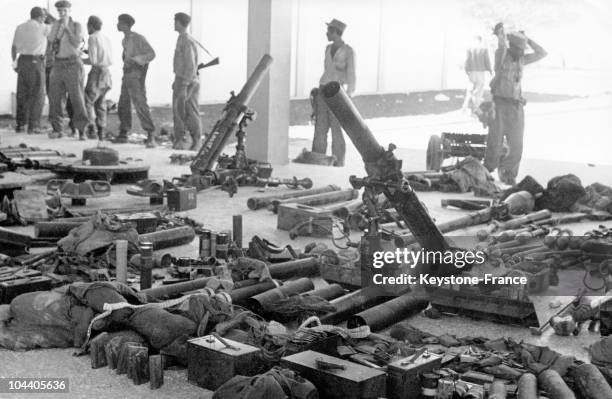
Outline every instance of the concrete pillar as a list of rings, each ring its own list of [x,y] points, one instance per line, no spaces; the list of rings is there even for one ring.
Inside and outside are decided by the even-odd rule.
[[[247,156],[256,160],[276,164],[286,164],[288,160],[288,140],[290,105],[291,30],[292,0],[249,0],[248,33],[247,68],[248,73],[252,72],[256,65],[264,54],[270,54],[274,60],[268,75],[261,83],[250,104],[250,108],[257,112],[257,119],[250,124],[247,129]]]

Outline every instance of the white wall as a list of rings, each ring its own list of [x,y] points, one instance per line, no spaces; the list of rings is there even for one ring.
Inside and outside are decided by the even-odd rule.
[[[305,98],[318,82],[323,66],[323,54],[326,43],[324,23],[335,17],[348,24],[344,39],[355,49],[357,60],[357,93],[394,92],[463,88],[466,79],[462,69],[466,48],[475,32],[482,34],[491,46],[495,45],[489,29],[499,19],[522,27],[549,51],[549,57],[531,68],[560,67],[562,58],[568,67],[612,69],[612,52],[603,50],[612,37],[609,21],[612,17],[611,4],[594,0],[589,3],[600,4],[589,8],[592,15],[583,16],[570,23],[540,25],[537,21],[511,21],[505,12],[520,3],[513,0],[499,0],[505,7],[492,7],[483,15],[477,13],[485,0],[287,0],[293,3],[292,12],[285,17],[292,18],[292,31],[287,33],[292,38],[291,96]],[[157,57],[150,65],[147,87],[150,105],[162,105],[171,103],[172,60],[176,37],[173,27],[173,14],[180,11],[192,14],[192,34],[215,55],[220,57],[221,64],[202,71],[201,102],[226,101],[231,90],[238,91],[246,79],[246,61],[248,0],[72,0],[74,18],[85,24],[89,15],[98,15],[104,21],[103,32],[110,37],[114,46],[113,87],[109,97],[118,101],[121,73],[121,35],[116,30],[116,16],[124,12],[132,14],[136,20],[134,30],[146,36],[157,52]],[[3,79],[0,88],[0,114],[11,113],[11,92],[15,91],[15,75],[10,68],[10,47],[15,26],[28,19],[30,7],[50,5],[54,13],[53,0],[2,0],[3,11],[0,16],[0,75]],[[539,15],[553,14],[545,9]],[[204,62],[210,59],[201,52]]]

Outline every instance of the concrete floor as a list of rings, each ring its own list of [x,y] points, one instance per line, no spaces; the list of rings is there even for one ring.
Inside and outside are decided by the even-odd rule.
[[[0,377],[71,377],[71,397],[109,397],[132,398],[140,397],[181,398],[210,397],[210,393],[187,383],[185,371],[166,371],[165,383],[160,390],[150,391],[147,385],[135,386],[124,376],[117,376],[106,368],[91,370],[88,357],[72,357],[73,349],[61,350],[38,350],[21,353],[0,350]],[[244,186],[231,200],[226,193],[214,188],[198,194],[198,208],[184,214],[204,223],[207,228],[219,231],[231,229],[231,216],[237,214],[243,215],[245,241],[256,234],[280,245],[290,244],[299,248],[313,241],[330,241],[301,237],[292,242],[287,232],[276,229],[276,216],[267,210],[251,211],[246,206],[246,199],[262,190]],[[548,331],[541,337],[533,337],[527,329],[471,320],[461,317],[447,317],[437,320],[416,316],[407,321],[412,325],[437,335],[447,332],[459,336],[482,336],[492,338],[511,336],[518,340],[551,347],[587,361],[586,347],[597,339],[599,335],[583,332],[579,337],[558,337]],[[531,174],[545,185],[548,179],[561,174],[573,173],[579,176],[585,184],[596,181],[611,185],[612,165],[587,166],[584,162],[573,163],[566,160],[572,159],[571,153],[566,153],[553,162],[527,158],[522,162],[521,175]],[[353,146],[348,144],[346,168],[336,168],[296,164],[274,166],[274,177],[310,177],[319,186],[332,183],[348,188],[348,177],[353,174],[364,175],[363,165]],[[130,144],[112,145],[124,157],[141,158],[151,166],[150,178],[167,179],[189,172],[188,166],[171,165],[168,160],[172,150],[165,148],[146,150],[142,146]],[[54,142],[42,136],[28,136],[3,130],[0,134],[1,146],[15,145],[20,143],[74,153],[80,156],[81,150],[95,145],[94,141],[82,142],[68,137]],[[441,222],[456,217],[460,211],[441,208],[440,198],[472,198],[472,194],[452,195],[432,192],[419,194],[419,198],[425,203],[432,217]],[[146,206],[149,200],[125,194],[126,185],[115,185],[111,197],[88,201],[90,207]],[[425,156],[421,139],[412,147],[403,140],[395,154],[404,162],[403,170],[423,170]],[[297,128],[292,128],[289,158],[294,158],[303,147],[310,148],[310,142],[299,133]],[[568,141],[574,132],[570,130],[560,135],[558,143],[552,143],[553,150],[556,145],[562,155]],[[196,248],[194,244],[172,249],[176,255],[195,256]],[[577,235],[596,227],[598,223],[569,225]],[[435,132],[447,131],[443,117],[440,123],[429,127]],[[477,227],[454,233],[458,235],[474,234]],[[386,146],[388,138],[383,134],[376,134],[382,145]],[[406,120],[398,117],[396,130],[400,130]],[[18,230],[32,233],[32,227],[23,227]],[[282,191],[287,189],[265,189],[265,192]],[[546,303],[555,298],[540,298]],[[352,238],[358,240],[359,234],[353,233]],[[229,146],[226,152],[234,152]],[[20,399],[26,395],[16,395]]]

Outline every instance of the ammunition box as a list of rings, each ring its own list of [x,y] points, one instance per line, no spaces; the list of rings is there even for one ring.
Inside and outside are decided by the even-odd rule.
[[[9,303],[16,297],[21,294],[30,292],[51,290],[52,286],[52,280],[45,276],[36,276],[34,277],[24,278],[13,280],[0,282],[0,304]]]
[[[232,340],[224,339],[236,349],[228,348],[216,338],[211,335],[189,340],[187,350],[187,373],[188,381],[200,387],[214,391],[224,383],[236,375],[251,376],[259,372],[261,349]]]
[[[314,384],[318,390],[320,398],[339,399],[353,398],[366,399],[375,399],[386,396],[386,372],[358,364],[310,350],[289,356],[283,357],[280,362],[282,366],[293,370]],[[345,369],[337,369],[329,370],[317,368],[316,362],[317,358],[329,363],[342,365]]]
[[[180,187],[176,189],[168,190],[167,195],[167,203],[169,210],[179,212],[194,209],[197,207],[197,200],[196,189],[193,187]]]
[[[411,362],[408,361],[411,357],[404,358],[391,363],[388,366],[387,389],[387,397],[391,399],[418,398],[421,393],[421,385],[420,376],[423,372],[427,372],[441,367],[441,362],[442,356],[436,354],[428,353],[427,355],[423,354]]]

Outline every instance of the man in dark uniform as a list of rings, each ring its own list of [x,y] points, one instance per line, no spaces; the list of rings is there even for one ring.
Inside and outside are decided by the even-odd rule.
[[[199,150],[201,135],[201,125],[199,107],[199,90],[200,86],[198,74],[198,54],[195,40],[187,32],[187,28],[191,20],[190,16],[184,13],[176,13],[175,18],[175,29],[179,34],[174,55],[173,67],[175,75],[173,86],[173,109],[175,142],[173,148],[182,149]],[[191,135],[191,143],[190,147],[185,134],[186,127]]]
[[[123,50],[122,57],[124,64],[120,98],[118,104],[118,115],[120,120],[119,135],[114,142],[125,143],[129,140],[127,136],[132,127],[132,117],[131,108],[133,104],[142,127],[147,133],[146,148],[155,147],[154,132],[155,128],[147,102],[145,82],[149,63],[156,57],[155,52],[148,42],[145,37],[131,30],[135,22],[134,18],[128,14],[121,14],[118,18],[117,29],[125,35],[122,41]]]
[[[524,120],[524,106],[526,102],[522,95],[522,89],[521,85],[524,66],[539,60],[547,55],[546,51],[522,32],[513,32],[505,35],[503,24],[498,23],[493,32],[498,36],[498,48],[495,54],[495,75],[490,84],[495,112],[495,119],[493,125],[489,130],[484,162],[484,166],[491,172],[499,167],[498,172],[499,177],[502,182],[509,185],[515,185],[523,150]],[[509,149],[507,154],[502,158],[503,144],[503,138],[506,138]],[[532,53],[524,54],[527,46],[533,49]]]
[[[84,99],[84,66],[80,57],[83,40],[83,30],[81,24],[73,20],[70,16],[71,2],[62,0],[55,3],[59,17],[52,25],[49,36],[49,43],[52,47],[53,65],[50,72],[49,81],[49,117],[54,131],[49,134],[49,138],[59,138],[63,136],[62,115],[63,101],[67,93],[72,106],[74,126],[79,133],[79,138],[85,140],[83,135],[88,122]]]
[[[104,132],[106,125],[107,112],[105,98],[112,85],[109,68],[112,63],[111,45],[109,39],[101,33],[102,23],[101,19],[96,16],[90,16],[88,20],[87,27],[89,35],[88,42],[88,57],[84,62],[92,66],[88,76],[85,88],[85,103],[90,123],[88,126],[87,134],[88,138],[95,138],[94,125],[97,132],[97,136],[99,140],[103,140]]]
[[[342,40],[342,35],[347,25],[342,22],[334,19],[327,24],[327,38],[331,43],[326,47],[324,61],[324,71],[319,83],[321,87],[330,82],[337,81],[344,87],[348,95],[352,95],[355,89],[355,58],[353,49]],[[335,166],[344,166],[345,158],[345,142],[340,124],[326,104],[323,98],[323,93],[319,89],[316,99],[316,116],[312,152],[325,154],[327,149],[327,137],[330,127],[332,132],[332,154],[336,157]]]
[[[30,12],[30,19],[16,28],[11,51],[13,62],[17,64],[16,71],[18,75],[17,80],[17,89],[16,98],[17,102],[16,123],[16,131],[20,132],[27,123],[29,134],[40,133],[40,123],[44,102],[45,81],[44,66],[44,59],[47,43],[47,36],[50,28],[44,24],[44,11],[39,7],[33,7]]]

